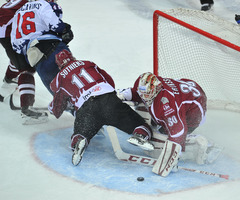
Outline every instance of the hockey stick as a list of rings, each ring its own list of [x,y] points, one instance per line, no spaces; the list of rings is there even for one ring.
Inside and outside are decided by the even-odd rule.
[[[149,157],[139,155],[131,154],[124,152],[121,147],[114,127],[110,126],[108,126],[107,129],[108,134],[116,157],[120,160],[144,165],[148,166],[152,166],[156,163],[157,159],[156,159]],[[225,175],[216,173],[208,172],[200,170],[186,168],[184,167],[178,166],[178,169],[181,169],[187,171],[203,174],[213,176],[220,178],[229,179],[229,175]]]
[[[13,102],[13,94],[11,94],[10,97],[9,103],[11,110],[21,110],[21,107],[15,106]],[[34,107],[35,110],[48,110],[48,107]]]

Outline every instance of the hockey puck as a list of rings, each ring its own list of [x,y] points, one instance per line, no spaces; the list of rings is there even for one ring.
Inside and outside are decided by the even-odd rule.
[[[144,178],[143,177],[139,177],[138,176],[137,181],[144,181]]]

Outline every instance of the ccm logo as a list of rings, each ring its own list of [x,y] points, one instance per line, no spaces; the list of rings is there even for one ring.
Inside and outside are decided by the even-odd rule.
[[[173,155],[167,165],[166,170],[167,172],[172,165],[176,159],[176,158],[178,154],[176,151],[175,151]]]
[[[128,159],[129,161],[138,163],[148,165],[153,165],[157,162],[156,161],[155,159],[146,158],[132,155],[131,155],[130,155]]]

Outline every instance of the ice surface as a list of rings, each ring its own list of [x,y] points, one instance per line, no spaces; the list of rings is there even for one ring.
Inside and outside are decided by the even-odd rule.
[[[97,136],[89,148],[79,168],[71,165],[70,137],[72,133],[73,118],[70,114],[66,113],[58,120],[51,116],[47,124],[28,126],[21,125],[19,111],[10,111],[7,103],[0,103],[1,114],[0,143],[0,200],[41,200],[45,199],[56,200],[74,199],[93,200],[116,200],[159,199],[164,200],[189,199],[193,200],[212,199],[222,200],[229,199],[240,199],[239,157],[240,153],[240,114],[220,111],[208,111],[206,123],[196,131],[203,134],[224,148],[222,157],[212,166],[203,166],[198,169],[231,175],[230,181],[221,180],[205,175],[182,171],[164,179],[148,173],[148,167],[130,165],[116,159],[110,149],[108,138]],[[71,24],[75,35],[74,39],[70,44],[70,48],[77,59],[87,59],[93,61],[110,73],[114,79],[117,88],[123,88],[131,86],[140,73],[152,70],[153,57],[152,52],[152,14],[155,9],[169,9],[179,7],[195,9],[200,9],[200,2],[195,0],[141,0],[137,1],[129,0],[107,0],[101,1],[95,0],[87,1],[59,0],[58,3],[63,7],[65,21]],[[229,2],[225,0],[215,1],[213,13],[234,23],[234,17],[240,7],[240,2],[236,0]],[[45,88],[36,73],[36,105],[45,106],[50,102],[51,96]],[[2,72],[0,79],[1,81],[8,64],[8,60],[2,47],[0,47],[0,67]],[[145,182],[136,182],[137,176],[145,176]],[[152,193],[148,187],[157,186],[160,184],[159,188]],[[91,175],[95,178],[95,182],[83,178]],[[182,163],[187,167],[196,167],[191,163]],[[119,176],[110,176],[113,169],[113,174],[119,172]],[[126,172],[130,180],[126,181]],[[86,160],[88,155],[92,162]],[[143,189],[143,184],[149,185]],[[142,174],[137,174],[138,169]],[[2,5],[5,1],[0,0]]]

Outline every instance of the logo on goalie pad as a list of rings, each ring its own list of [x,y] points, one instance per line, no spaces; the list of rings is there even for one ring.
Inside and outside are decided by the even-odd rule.
[[[170,168],[170,172],[172,168],[174,161],[175,163],[177,158],[178,160],[178,152],[176,151],[175,150],[171,158],[167,164],[166,169],[164,170],[169,171]]]

